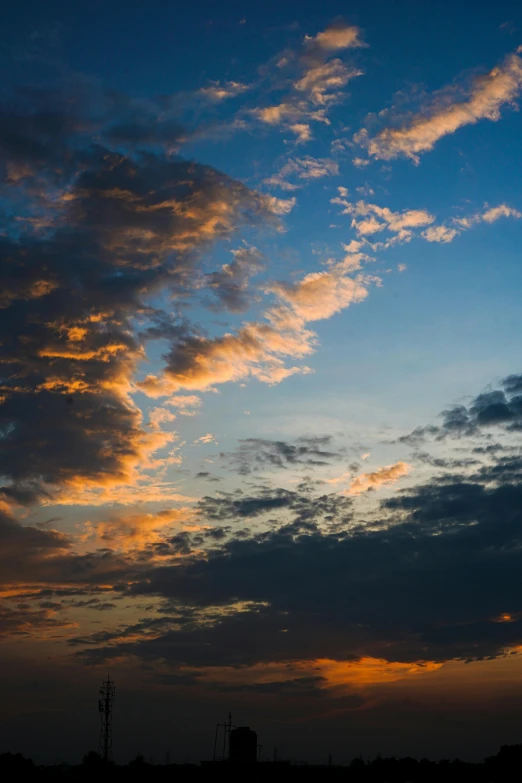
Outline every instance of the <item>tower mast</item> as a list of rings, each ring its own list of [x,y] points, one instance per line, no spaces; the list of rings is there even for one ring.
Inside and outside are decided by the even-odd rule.
[[[99,692],[101,697],[98,706],[101,722],[100,727],[99,752],[105,762],[112,761],[112,711],[115,694],[115,685],[109,674],[107,680],[103,681],[102,686]]]

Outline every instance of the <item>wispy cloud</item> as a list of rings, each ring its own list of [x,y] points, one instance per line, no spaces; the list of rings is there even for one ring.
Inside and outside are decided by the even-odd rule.
[[[293,190],[300,186],[287,181],[288,179],[294,177],[301,180],[313,180],[328,176],[334,176],[339,174],[339,167],[337,162],[328,158],[315,158],[311,156],[305,156],[302,158],[291,159],[281,167],[278,173],[264,180],[265,184],[279,187],[284,190]]]
[[[174,526],[180,528],[193,522],[195,514],[194,510],[188,507],[166,509],[155,513],[115,515],[99,522],[95,521],[89,521],[85,523],[81,537],[82,543],[95,542],[99,545],[110,546],[118,550],[129,551],[162,539],[170,528]]]
[[[445,225],[432,226],[422,232],[421,236],[429,242],[449,243],[464,231],[471,229],[474,226],[481,223],[486,223],[490,224],[495,222],[501,218],[507,217],[517,219],[522,218],[522,212],[505,204],[501,204],[495,207],[484,206],[483,211],[472,214],[472,215],[459,218],[454,218],[452,221],[454,227],[449,227]]]
[[[342,207],[340,214],[352,216],[351,227],[360,239],[352,239],[349,244],[342,245],[349,252],[358,253],[367,246],[374,252],[385,249],[397,244],[401,244],[419,236],[431,243],[450,243],[464,231],[480,223],[493,223],[502,218],[522,219],[522,212],[505,204],[492,207],[485,205],[484,209],[469,216],[453,218],[451,226],[443,224],[433,225],[436,216],[424,209],[412,209],[395,212],[385,207],[363,201],[352,202],[348,200],[348,190],[344,187],[338,187],[339,196],[332,198],[331,203]],[[385,241],[372,242],[372,236],[384,231],[390,232],[395,235]],[[419,233],[414,230],[429,226]]]
[[[440,139],[455,132],[466,125],[474,124],[483,119],[498,121],[501,116],[501,109],[506,105],[513,106],[522,88],[522,60],[519,49],[488,73],[474,79],[469,89],[447,89],[435,94],[432,99],[416,114],[410,115],[397,127],[386,127],[372,137],[368,129],[364,128],[354,136],[354,140],[367,149],[369,156],[379,159],[389,160],[403,155],[418,163],[420,154],[431,150]]]
[[[350,202],[341,196],[331,199],[331,203],[344,207],[340,214],[353,215],[352,226],[359,236],[368,236],[385,230],[398,234],[413,228],[418,228],[434,222],[435,217],[426,210],[422,209],[405,210],[401,212],[394,212],[388,208],[365,202],[361,200],[355,203]]]
[[[212,443],[217,445],[217,441],[215,437],[212,433],[208,433],[198,438],[194,441],[194,445],[202,445]]]
[[[304,143],[312,138],[311,122],[329,123],[328,110],[342,99],[344,89],[349,82],[363,73],[359,68],[347,65],[338,57],[331,57],[334,52],[366,46],[361,40],[359,28],[344,26],[329,28],[313,37],[306,37],[300,49],[285,52],[275,59],[276,67],[273,71],[274,86],[280,94],[283,86],[284,93],[277,103],[266,106],[259,106],[249,110],[251,115],[263,124],[288,130],[296,135],[298,143]]]
[[[213,102],[220,102],[227,99],[236,97],[244,93],[250,89],[250,86],[236,81],[228,81],[223,83],[217,82],[212,82],[209,86],[202,88],[198,91],[200,95]]]
[[[362,474],[352,479],[348,488],[342,494],[357,496],[366,491],[371,490],[378,489],[383,486],[393,484],[411,471],[412,466],[404,462],[400,461],[389,466],[380,468],[376,471]]]
[[[225,308],[233,312],[242,312],[246,310],[254,297],[249,290],[250,279],[260,273],[265,267],[265,261],[261,253],[254,247],[245,246],[231,251],[233,260],[214,272],[204,275],[200,282],[202,287],[209,288],[216,296],[217,306]]]
[[[295,82],[294,87],[299,92],[306,93],[313,104],[320,106],[325,106],[337,100],[339,96],[339,91],[353,78],[362,75],[362,71],[355,68],[349,68],[340,60],[336,58],[326,63],[310,67],[300,79]]]
[[[275,384],[297,373],[307,373],[311,370],[306,366],[286,366],[287,358],[301,359],[314,352],[317,342],[317,335],[307,327],[310,322],[327,319],[352,304],[363,301],[368,294],[369,284],[380,281],[374,276],[359,274],[355,277],[349,276],[367,256],[360,254],[347,256],[345,260],[330,265],[328,271],[309,273],[296,283],[272,282],[265,290],[275,294],[281,302],[265,310],[263,320],[247,322],[235,332],[218,337],[188,336],[184,339],[176,339],[166,357],[166,370],[161,377],[150,375],[135,385],[141,390],[155,397],[168,396],[182,389],[204,390],[220,384],[252,377],[264,383]]]
[[[484,210],[467,217],[461,218],[455,218],[453,222],[463,229],[467,229],[481,222],[492,223],[503,217],[511,217],[517,219],[522,218],[522,212],[504,204],[493,207],[486,206]]]

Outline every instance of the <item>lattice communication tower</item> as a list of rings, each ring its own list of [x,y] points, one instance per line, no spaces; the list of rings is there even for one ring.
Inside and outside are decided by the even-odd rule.
[[[113,703],[115,695],[115,685],[109,674],[107,678],[103,683],[99,691],[100,695],[98,706],[101,722],[100,726],[99,753],[106,762],[112,761],[112,717]]]

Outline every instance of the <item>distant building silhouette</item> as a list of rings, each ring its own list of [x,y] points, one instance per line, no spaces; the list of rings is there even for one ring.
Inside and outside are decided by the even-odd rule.
[[[229,749],[229,761],[233,763],[252,763],[257,761],[257,752],[258,748],[257,741],[257,733],[248,727],[237,727],[230,732]]]

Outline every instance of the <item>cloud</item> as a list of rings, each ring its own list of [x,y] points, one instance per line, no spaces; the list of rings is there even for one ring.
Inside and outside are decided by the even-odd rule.
[[[482,119],[496,121],[500,120],[502,107],[506,105],[514,105],[522,87],[522,60],[518,50],[486,74],[475,78],[468,90],[447,90],[435,94],[431,102],[422,108],[418,114],[409,116],[399,127],[387,127],[372,137],[365,128],[353,137],[355,141],[365,147],[371,157],[388,160],[404,155],[418,163],[420,154],[431,150],[440,139],[467,125],[476,123]]]
[[[211,289],[217,299],[218,304],[233,312],[245,312],[254,297],[249,290],[250,279],[261,272],[265,268],[266,263],[261,253],[254,247],[245,246],[231,252],[234,258],[231,262],[223,265],[220,270],[211,273],[204,276],[201,281],[201,285]]]
[[[0,311],[0,360],[4,369],[0,423],[4,434],[0,466],[6,498],[25,500],[55,492],[60,486],[74,494],[78,489],[133,484],[139,477],[139,465],[158,449],[165,448],[174,436],[158,429],[146,430],[141,413],[130,396],[136,366],[146,355],[133,317],[153,312],[149,298],[168,292],[174,298],[194,282],[200,252],[218,239],[229,237],[240,227],[288,210],[285,202],[258,194],[210,168],[161,153],[164,142],[161,124],[156,138],[142,135],[139,121],[132,125],[135,109],[126,115],[126,130],[109,114],[97,132],[108,146],[118,127],[117,148],[91,144],[90,106],[81,107],[81,93],[73,103],[66,94],[52,98],[57,106],[51,122],[38,109],[40,98],[36,94],[33,109],[15,111],[16,101],[1,106],[2,127],[12,129],[0,139],[8,163],[14,163],[26,173],[7,185],[10,198],[19,198],[27,214],[41,212],[46,221],[46,230],[36,234],[18,220],[7,221],[0,243],[3,283],[3,305]],[[124,154],[121,145],[132,136],[144,145],[137,154],[129,141]],[[154,152],[147,150],[147,144],[156,145]]]
[[[289,304],[296,316],[306,322],[327,319],[351,304],[363,301],[369,294],[363,277],[353,278],[345,276],[343,272],[334,267],[331,272],[316,272],[308,274],[300,281],[294,284],[286,283],[273,283],[270,288],[285,302]]]
[[[363,74],[359,68],[347,66],[339,57],[330,58],[333,53],[343,49],[365,47],[359,36],[361,31],[353,27],[331,27],[312,38],[307,36],[301,50],[290,50],[275,58],[276,71],[272,73],[272,90],[281,96],[277,103],[267,106],[258,106],[249,110],[249,114],[263,124],[274,127],[279,126],[296,134],[298,143],[303,143],[312,138],[310,122],[318,122],[329,124],[328,110],[342,100],[344,89],[349,81]],[[272,71],[269,65],[268,72]]]
[[[152,385],[155,394],[162,390],[165,395],[184,389],[205,390],[215,385],[252,377],[269,384],[277,383],[294,374],[307,371],[306,367],[286,367],[282,357],[303,357],[312,352],[312,333],[305,330],[288,328],[282,333],[268,323],[253,322],[240,328],[235,334],[229,333],[217,338],[190,337],[173,345],[165,356],[166,364],[164,378],[148,377],[136,385],[144,392]]]
[[[369,490],[378,489],[383,486],[396,483],[399,479],[411,472],[412,466],[404,462],[400,461],[395,464],[380,468],[373,472],[361,474],[352,480],[348,489],[343,492],[348,495],[360,495],[361,493]]]
[[[289,199],[282,199],[272,196],[266,195],[263,199],[268,209],[274,214],[279,216],[281,215],[285,215],[291,212],[296,203],[296,199],[293,197]]]
[[[79,589],[81,594],[86,590],[101,586],[108,586],[128,576],[136,575],[140,568],[128,560],[105,550],[81,555],[74,552],[74,545],[78,545],[78,540],[53,529],[37,527],[20,523],[9,511],[1,511],[0,516],[0,547],[1,599],[12,595],[15,600],[29,601],[33,598],[41,599],[51,595],[50,590],[44,591],[44,585],[56,591]],[[27,628],[33,623],[37,626],[53,617],[46,612],[43,616],[36,614],[33,618],[28,611],[22,619]],[[48,626],[55,625],[53,620]]]
[[[211,83],[208,87],[201,88],[198,93],[212,102],[220,102],[227,99],[237,97],[250,89],[250,86],[236,81],[226,81],[225,83],[215,82]]]
[[[235,332],[212,338],[197,335],[177,336],[165,356],[165,371],[162,377],[150,375],[136,384],[137,388],[154,396],[169,395],[182,389],[204,390],[220,384],[252,377],[264,383],[276,384],[296,373],[307,373],[311,370],[306,366],[286,366],[285,361],[289,357],[300,359],[310,355],[316,347],[316,334],[306,327],[309,322],[326,319],[352,304],[363,301],[367,295],[369,284],[379,279],[361,274],[352,279],[348,274],[358,268],[360,260],[365,257],[361,255],[357,258],[347,256],[348,260],[332,264],[328,272],[310,273],[294,284],[274,282],[266,287],[267,292],[275,293],[281,302],[264,311],[264,321],[247,322]]]
[[[217,444],[217,440],[215,438],[213,434],[209,433],[206,434],[198,438],[194,441],[194,445],[200,445],[212,443]]]
[[[456,475],[443,485],[435,480],[385,500],[375,525],[353,525],[353,516],[339,507],[336,531],[323,532],[315,525],[304,526],[307,511],[312,521],[330,517],[334,501],[316,517],[323,499],[307,500],[278,489],[257,498],[215,498],[204,501],[211,518],[243,521],[253,516],[297,513],[300,525],[290,523],[277,529],[229,539],[204,558],[174,567],[159,567],[130,589],[136,595],[157,595],[199,611],[213,608],[213,621],[170,630],[155,637],[97,648],[95,659],[125,654],[199,667],[254,666],[263,663],[315,661],[320,673],[338,685],[359,679],[371,683],[381,674],[406,673],[409,664],[419,674],[427,663],[427,671],[449,660],[468,660],[503,654],[521,642],[521,621],[497,622],[504,613],[516,618],[521,607],[511,588],[520,567],[520,485],[486,488],[477,483],[463,483]],[[256,646],[249,643],[255,632]],[[406,589],[410,600],[402,600]],[[383,661],[392,662],[389,671]]]
[[[175,502],[188,503],[196,499],[181,492],[178,484],[172,481],[162,480],[161,475],[153,477],[148,473],[137,472],[129,478],[132,480],[128,483],[116,483],[112,482],[107,486],[92,485],[78,482],[59,491],[40,501],[42,505],[87,506],[120,505],[130,506],[141,503]],[[180,461],[178,456],[172,464],[178,465]],[[6,496],[10,497],[11,493],[4,489]],[[153,464],[152,469],[158,469]]]
[[[460,233],[455,229],[442,225],[431,227],[422,232],[422,236],[429,242],[449,243]]]
[[[258,119],[267,124],[272,125],[280,125],[284,120],[291,119],[298,119],[303,113],[304,106],[283,102],[279,104],[267,107],[254,109],[252,112]]]
[[[233,467],[242,475],[247,475],[258,469],[282,469],[291,467],[328,465],[331,460],[340,457],[339,452],[331,450],[332,436],[316,436],[314,437],[302,437],[294,443],[256,438],[250,438],[239,441],[240,445],[236,452],[225,456],[229,458]]]
[[[71,546],[71,541],[69,537],[55,530],[45,529],[21,525],[3,503],[3,508],[0,508],[0,524],[1,558],[3,565],[2,572],[4,580],[9,578],[6,572],[11,571],[16,560],[21,559],[20,570],[29,572],[36,562],[57,554],[61,554],[69,550]]]
[[[356,68],[348,68],[337,58],[326,63],[310,67],[305,73],[294,85],[295,89],[299,92],[306,93],[312,103],[317,106],[325,106],[338,100],[338,92],[351,80],[364,73]]]
[[[332,198],[330,202],[344,207],[340,214],[353,215],[352,226],[359,236],[365,236],[387,230],[397,234],[413,228],[418,228],[432,223],[436,218],[426,210],[422,209],[405,210],[401,212],[393,212],[388,208],[365,202],[361,200],[355,203],[350,202],[345,198],[340,196]],[[364,218],[359,220],[356,218]]]
[[[515,432],[522,428],[522,400],[521,396],[522,386],[521,376],[511,375],[504,379],[501,384],[502,388],[482,393],[475,397],[469,405],[457,405],[444,410],[440,415],[442,422],[441,426],[429,425],[423,428],[418,428],[408,435],[401,437],[400,441],[408,444],[415,445],[426,439],[432,438],[440,440],[450,437],[460,438],[475,435],[479,435],[493,427]]]
[[[485,204],[484,211],[465,217],[453,218],[454,227],[443,225],[431,225],[436,217],[424,209],[403,210],[402,212],[394,212],[387,208],[363,201],[349,202],[347,188],[338,187],[339,196],[330,199],[331,203],[342,207],[341,215],[353,215],[351,225],[360,239],[351,241],[349,245],[344,245],[345,249],[356,252],[363,248],[366,243],[374,252],[409,241],[415,236],[414,230],[429,225],[419,235],[428,242],[449,243],[463,231],[483,222],[490,224],[503,217],[522,218],[522,212],[503,203],[493,208]],[[396,235],[383,242],[373,242],[367,238],[384,231],[392,232]]]
[[[170,667],[189,667],[192,675],[225,686],[242,687],[241,673],[236,680],[231,669],[244,673],[245,681],[269,691],[295,687],[281,683],[316,672],[318,689],[342,689],[421,675],[451,660],[474,660],[507,654],[522,642],[522,607],[512,587],[521,568],[522,461],[519,446],[512,452],[493,450],[456,460],[423,460],[423,464],[445,470],[369,505],[363,521],[354,514],[354,494],[396,481],[412,467],[402,461],[356,477],[346,474],[347,493],[319,494],[315,483],[306,478],[295,490],[265,485],[204,497],[194,509],[167,509],[157,515],[113,516],[99,529],[134,556],[104,553],[79,557],[71,554],[69,540],[50,531],[22,528],[8,516],[3,529],[13,542],[7,548],[5,568],[8,579],[27,580],[27,570],[38,583],[53,580],[53,589],[69,589],[71,582],[87,588],[116,584],[127,601],[153,600],[162,609],[141,619],[70,639],[83,659],[94,662],[129,656]],[[492,427],[516,440],[519,432],[521,376],[504,378],[501,389],[477,395],[464,409],[452,408],[444,413],[443,426],[460,432],[459,448],[476,449],[477,432]],[[247,439],[229,459],[232,467],[248,474],[267,469],[300,469],[341,458],[330,436],[307,436],[293,442]],[[17,554],[24,548],[31,554],[28,562]],[[143,534],[143,551],[132,548]],[[168,531],[170,523],[185,529]]]
[[[291,159],[283,166],[277,174],[264,180],[264,183],[268,185],[274,185],[285,190],[291,190],[300,187],[287,182],[288,177],[294,176],[299,179],[304,180],[313,180],[327,176],[336,176],[339,172],[338,164],[334,161],[328,158],[322,159],[317,159],[310,156],[306,156],[300,159]]]
[[[511,207],[505,204],[501,204],[495,207],[490,207],[485,205],[484,210],[467,217],[461,218],[456,218],[453,220],[454,224],[458,225],[460,230],[466,230],[479,223],[485,222],[490,224],[503,217],[511,217],[519,220],[522,216],[522,212]]]
[[[202,402],[201,398],[196,395],[174,395],[164,402],[166,404],[175,407],[180,415],[188,416],[192,416],[196,415],[195,407],[197,409],[201,406]],[[149,397],[154,395],[149,391]]]
[[[126,551],[137,550],[152,542],[160,541],[173,526],[180,526],[187,525],[194,521],[194,511],[187,507],[162,510],[154,513],[145,513],[121,516],[116,515],[100,522],[93,522],[89,521],[85,523],[82,538],[84,543],[97,543],[117,550]]]
[[[45,606],[35,609],[28,606],[19,606],[15,608],[0,606],[0,639],[16,639],[17,637],[39,639],[51,638],[56,640],[58,630],[76,627],[71,621],[61,620],[56,617],[55,607]]]
[[[481,218],[484,222],[490,223],[494,222],[501,217],[512,217],[518,219],[522,218],[522,213],[518,210],[511,208],[504,204],[503,204],[496,207],[487,209],[482,215]]]
[[[289,126],[289,129],[297,135],[296,143],[305,143],[311,140],[312,136],[310,125],[301,122]]]
[[[343,26],[332,26],[312,37],[306,35],[305,42],[312,47],[318,47],[327,51],[350,48],[358,48],[368,46],[360,39],[361,33],[360,29],[354,26]]]

